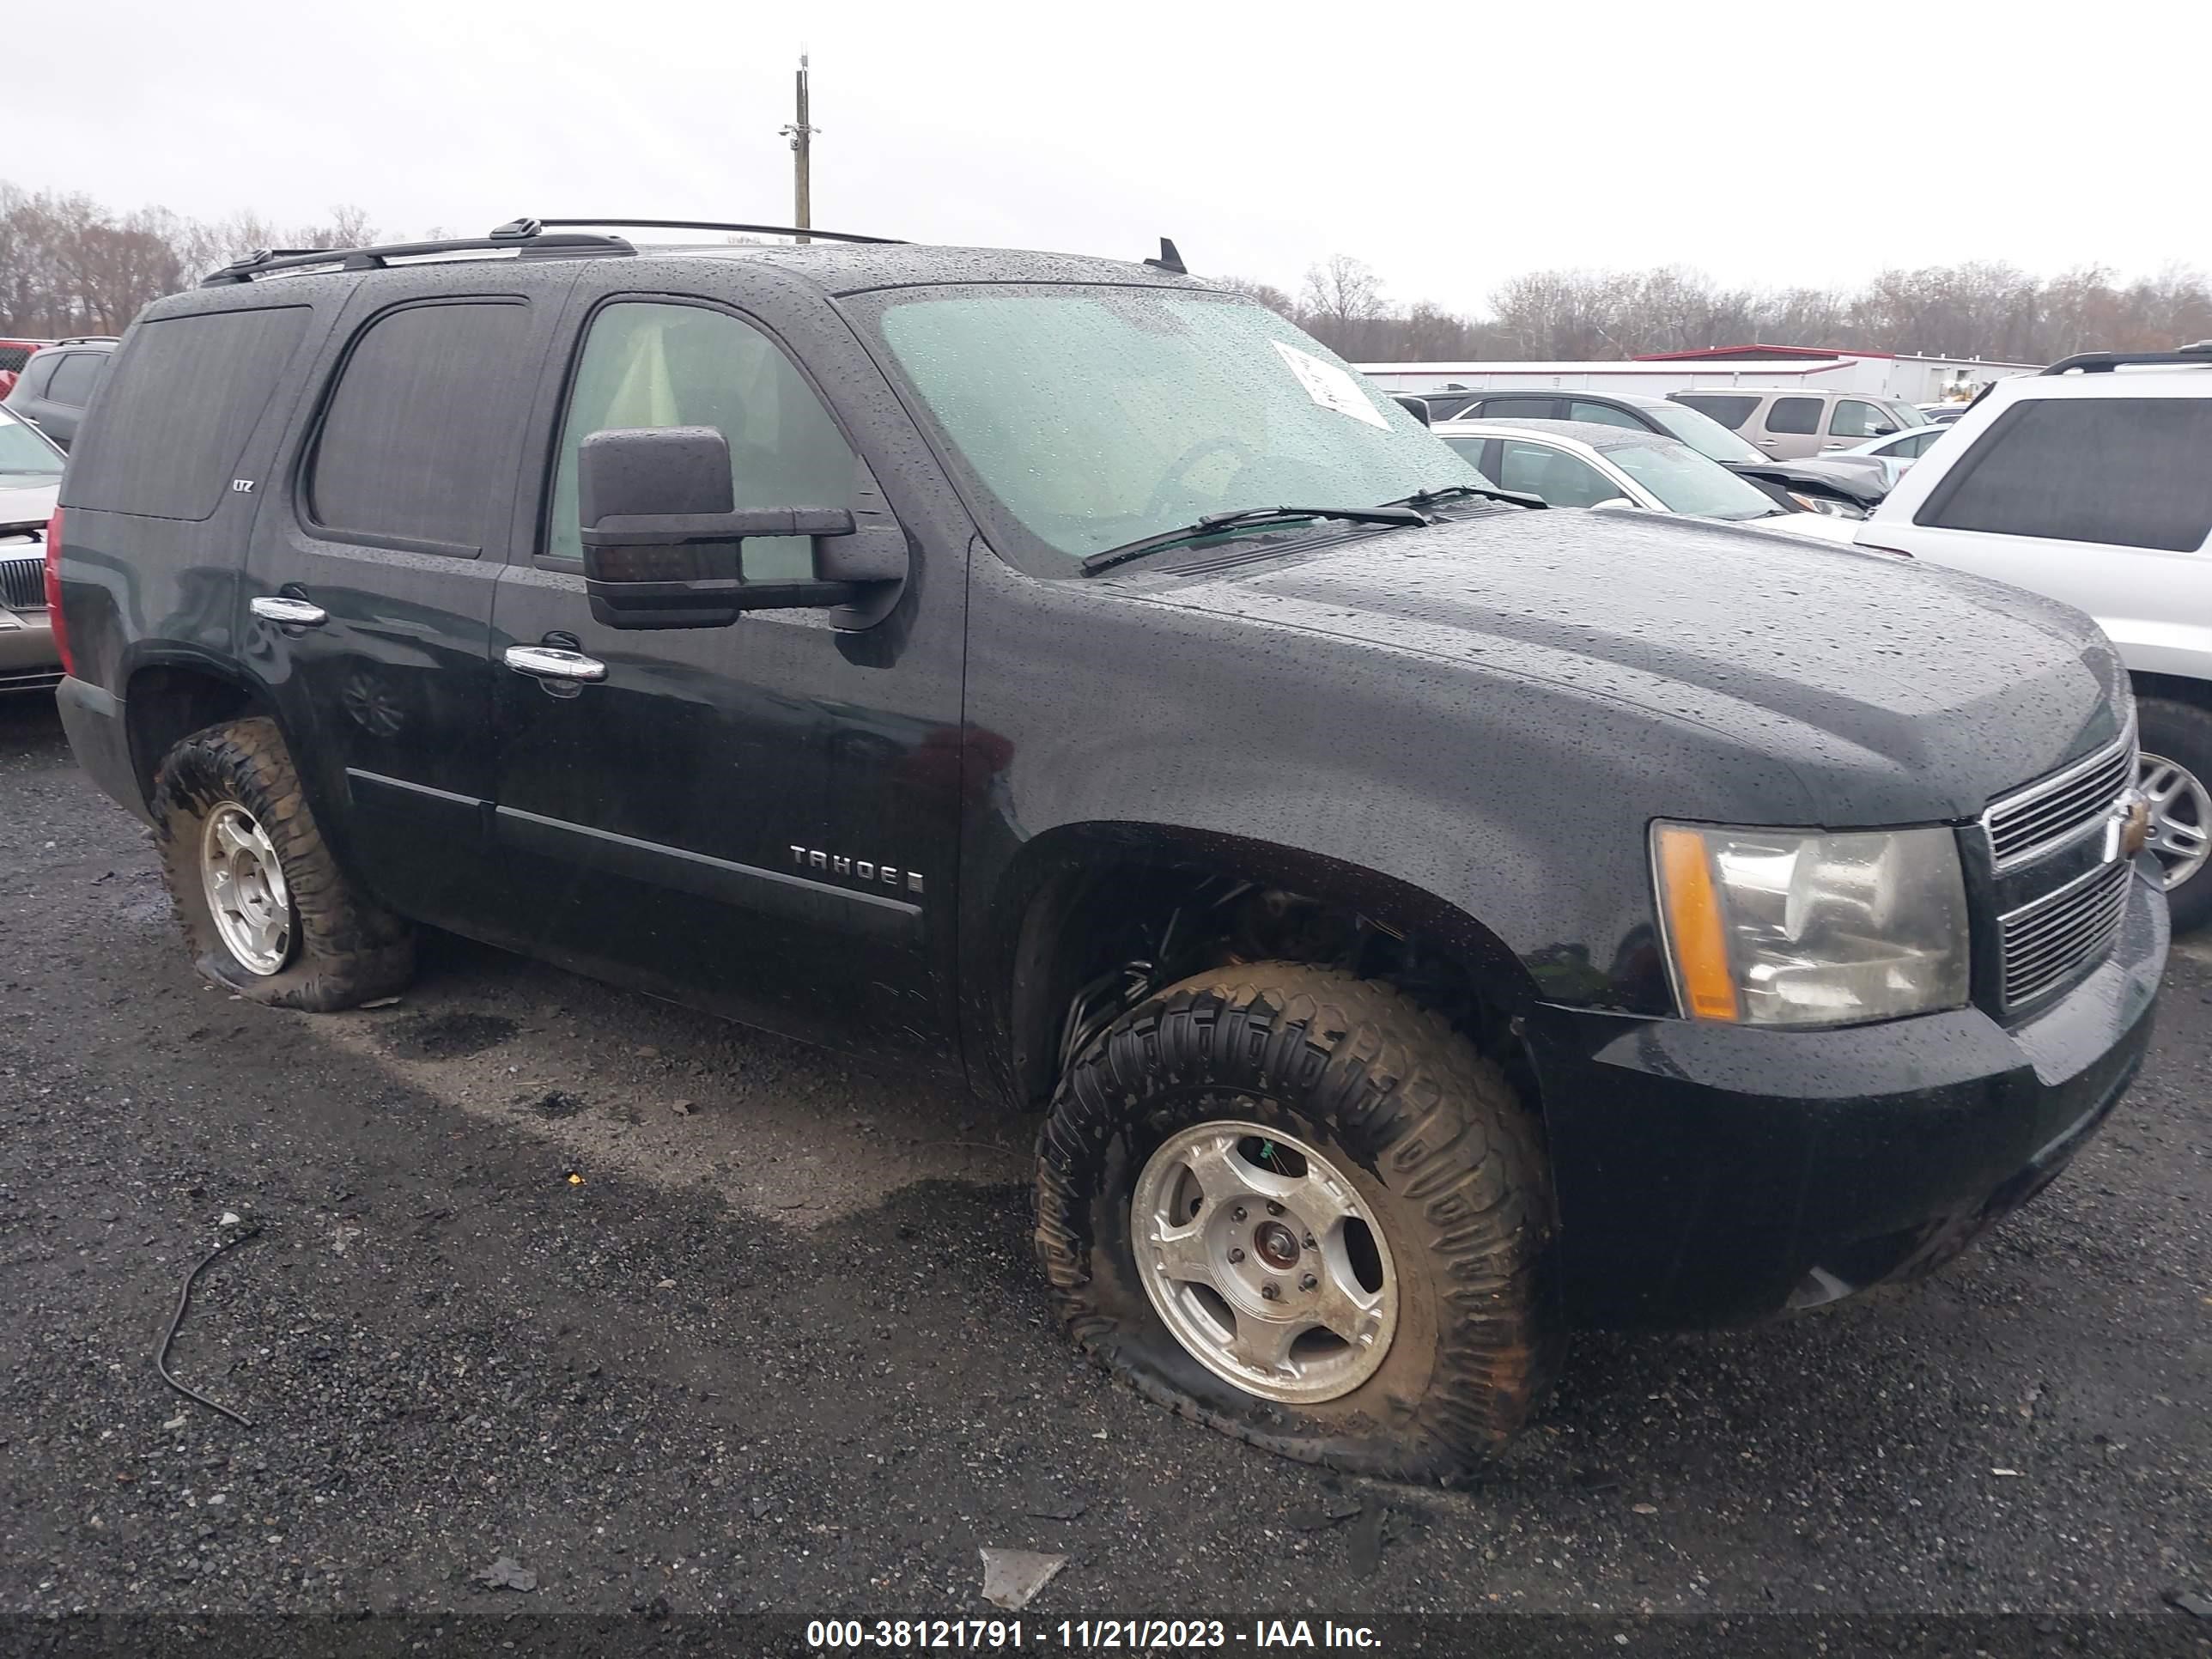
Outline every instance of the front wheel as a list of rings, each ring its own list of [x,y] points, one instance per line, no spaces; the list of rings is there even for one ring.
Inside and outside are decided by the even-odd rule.
[[[2148,847],[2162,867],[2174,932],[2185,932],[2212,921],[2212,875],[2206,872],[2212,858],[2212,712],[2194,704],[2148,696],[2138,701],[2138,726],[2141,751],[2138,784],[2149,802]]]
[[[1447,1024],[1389,987],[1310,965],[1264,963],[1186,980],[1127,1014],[1079,1057],[1063,1079],[1040,1140],[1037,1244],[1060,1316],[1082,1346],[1109,1370],[1170,1407],[1274,1452],[1351,1471],[1407,1480],[1449,1480],[1478,1467],[1524,1423],[1545,1393],[1564,1344],[1549,1276],[1552,1197],[1535,1124],[1501,1073]]]

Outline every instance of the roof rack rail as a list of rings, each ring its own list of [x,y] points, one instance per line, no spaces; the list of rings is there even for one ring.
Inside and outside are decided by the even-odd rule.
[[[65,337],[46,343],[50,345],[71,345],[103,343],[112,343],[119,341],[120,336],[108,334]]]
[[[631,228],[701,230],[788,235],[822,240],[858,244],[897,246],[905,245],[902,240],[827,230],[814,228],[665,219],[644,219],[617,216],[603,218],[569,218],[517,220],[514,224],[546,228],[609,227]]]
[[[382,269],[392,259],[476,251],[515,251],[519,257],[570,257],[597,254],[629,255],[636,251],[629,241],[616,236],[540,234],[532,222],[518,221],[484,237],[448,239],[347,249],[263,250],[226,265],[201,280],[201,288],[245,283],[276,272],[333,264],[348,270]]]
[[[2106,373],[2121,367],[2144,365],[2212,366],[2212,341],[2203,341],[2172,350],[2159,352],[2090,352],[2074,355],[2053,363],[2040,371],[2043,375],[2057,375],[2070,372]]]

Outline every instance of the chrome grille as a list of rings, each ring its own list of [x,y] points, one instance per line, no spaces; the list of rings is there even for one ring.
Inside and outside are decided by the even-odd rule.
[[[2135,782],[2136,738],[2132,726],[2121,738],[2100,751],[2001,799],[1988,808],[1983,817],[1999,874],[2030,861],[2100,826],[2121,793]]]
[[[14,610],[43,610],[45,606],[43,556],[0,558],[0,605]]]
[[[2008,1007],[2019,1008],[2057,986],[2109,949],[2122,926],[2131,872],[2130,861],[2117,859],[2002,917],[2004,993]]]

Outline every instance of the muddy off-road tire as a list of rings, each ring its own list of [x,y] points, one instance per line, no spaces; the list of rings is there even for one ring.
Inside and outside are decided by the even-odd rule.
[[[413,938],[406,922],[362,896],[337,867],[312,817],[280,732],[271,720],[252,717],[205,729],[179,741],[165,757],[157,777],[154,806],[165,878],[196,965],[206,977],[255,1002],[312,1012],[338,1010],[400,991],[413,973]]]
[[[1447,1484],[1477,1469],[1525,1423],[1545,1394],[1565,1347],[1551,1268],[1552,1195],[1537,1125],[1501,1073],[1443,1021],[1387,986],[1305,965],[1262,963],[1194,977],[1153,996],[1091,1043],[1063,1079],[1040,1137],[1036,1244],[1058,1313],[1079,1345],[1109,1371],[1180,1413],[1279,1454],[1354,1473]],[[1318,1310],[1333,1316],[1289,1340],[1284,1329]]]
[[[2139,740],[2143,760],[2138,781],[2153,797],[2150,845],[2166,872],[2172,927],[2176,934],[2195,931],[2212,921],[2212,861],[2207,859],[2208,840],[2212,835],[2212,710],[2164,697],[2142,697],[2137,703]]]

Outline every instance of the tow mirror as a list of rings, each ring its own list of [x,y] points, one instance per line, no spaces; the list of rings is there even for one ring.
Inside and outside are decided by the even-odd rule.
[[[893,521],[861,528],[847,507],[805,507],[734,510],[729,442],[713,427],[607,429],[588,435],[579,447],[579,518],[586,593],[596,621],[619,629],[649,629],[726,626],[748,609],[863,607],[880,583],[898,582],[908,574],[904,537]],[[750,537],[814,537],[814,580],[751,581],[743,573],[743,543]]]

